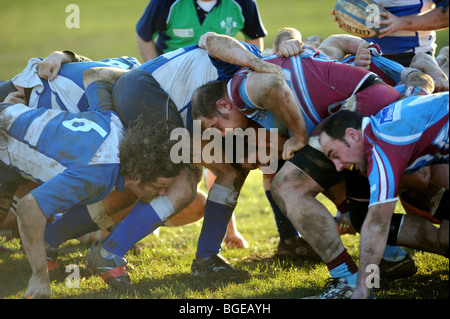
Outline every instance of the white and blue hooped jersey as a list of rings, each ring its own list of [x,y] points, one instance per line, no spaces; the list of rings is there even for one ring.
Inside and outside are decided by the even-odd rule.
[[[181,116],[184,126],[188,129],[192,124],[192,120],[190,112],[190,104],[191,98],[196,89],[205,84],[211,81],[218,80],[229,80],[239,67],[220,61],[212,61],[206,50],[199,48],[197,44],[179,49],[166,53],[141,65],[139,68],[151,74],[170,97],[175,104]],[[260,57],[260,53],[256,46],[246,44],[242,43],[249,51]]]
[[[4,163],[18,172],[25,178],[41,184],[38,188],[31,191],[47,218],[78,204],[90,204],[100,201],[116,186],[118,190],[123,189],[124,178],[119,177],[119,168],[118,145],[124,133],[124,128],[118,117],[112,112],[96,112],[70,113],[66,111],[38,108],[30,108],[23,104],[0,104],[0,149],[0,160]]]
[[[364,118],[362,127],[365,140],[365,148],[368,165],[367,169],[371,190],[370,205],[397,200],[398,188],[402,174],[410,174],[423,167],[433,164],[449,163],[449,92],[435,94],[420,96],[411,96],[398,101],[384,108],[375,116]]]
[[[12,79],[14,85],[32,89],[29,99],[29,106],[38,108],[40,107],[64,110],[74,113],[87,111],[89,106],[85,94],[85,88],[83,82],[83,72],[88,69],[95,67],[116,67],[126,69],[130,69],[137,68],[140,64],[134,57],[122,57],[118,58],[110,58],[99,61],[68,63],[63,64],[57,77],[51,82],[40,78],[37,73],[37,65],[43,59],[37,58],[30,59],[25,69],[19,74]]]
[[[395,54],[407,52],[417,53],[418,52],[434,52],[436,48],[436,31],[406,31],[400,30],[382,38],[376,37],[367,39],[367,40],[378,44],[384,53],[389,54]],[[442,8],[442,1],[434,0],[373,0],[377,3],[383,6],[387,10],[397,16],[416,15],[422,14],[433,8],[435,3],[438,7]],[[448,0],[446,0],[448,7]]]

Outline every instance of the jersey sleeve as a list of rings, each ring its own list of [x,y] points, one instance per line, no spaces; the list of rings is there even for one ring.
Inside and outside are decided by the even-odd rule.
[[[82,204],[91,204],[102,200],[113,188],[118,177],[119,164],[108,164],[106,165],[98,165],[65,170],[63,173],[57,175],[48,181],[31,191],[31,193],[38,203],[46,218],[48,218],[55,214],[63,212],[75,205]]]
[[[405,171],[407,164],[406,156],[402,156],[409,150],[401,150],[395,149],[395,146],[391,145],[381,147],[379,142],[375,143],[371,142],[371,147],[366,146],[366,153],[370,190],[370,200],[369,207],[375,205],[398,200],[398,191],[401,179]]]
[[[166,30],[166,21],[169,13],[170,7],[174,1],[158,0],[151,0],[149,3],[140,19],[138,21],[136,27],[136,32],[143,40],[148,42],[153,40],[158,32]]]
[[[244,27],[241,31],[247,38],[254,39],[264,37],[268,34],[266,30],[261,19],[258,7],[256,0],[237,0],[236,2],[241,6],[243,15],[245,20]]]

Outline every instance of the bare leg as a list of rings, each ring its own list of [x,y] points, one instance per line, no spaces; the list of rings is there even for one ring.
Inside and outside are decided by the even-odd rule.
[[[44,247],[44,236],[46,221],[45,217],[37,202],[31,194],[29,194],[17,203],[17,209],[20,235],[32,270],[32,274],[29,282],[27,291],[24,296],[26,298],[48,298],[50,295],[50,282],[48,272],[45,248]]]
[[[449,246],[448,230],[449,224],[447,220],[443,221],[440,227],[437,227],[427,220],[420,217],[409,215],[405,215],[404,220],[398,235],[397,242],[398,245],[421,250],[442,255],[444,255]]]
[[[339,232],[332,216],[325,206],[318,201],[315,196],[324,190],[318,184],[302,171],[289,162],[286,162],[282,169],[278,172],[272,184],[272,191],[275,200],[279,206],[287,215],[293,224],[306,240],[321,257],[324,262],[326,263],[334,259],[344,251],[344,247],[341,241]]]

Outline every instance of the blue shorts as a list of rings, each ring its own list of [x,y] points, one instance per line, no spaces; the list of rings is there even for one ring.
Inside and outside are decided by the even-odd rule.
[[[165,91],[161,88],[159,84],[150,73],[139,69],[134,69],[120,77],[113,89],[113,101],[117,112],[120,118],[126,127],[141,116],[145,123],[154,126],[168,118],[171,127],[184,127],[183,122],[176,106]],[[168,116],[166,113],[168,107]]]

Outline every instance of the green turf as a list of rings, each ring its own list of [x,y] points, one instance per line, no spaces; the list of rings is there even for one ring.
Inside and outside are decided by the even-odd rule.
[[[248,270],[253,277],[248,282],[240,283],[211,282],[189,278],[190,265],[195,254],[196,244],[202,222],[180,228],[162,228],[159,237],[150,236],[138,244],[144,248],[140,254],[127,256],[133,268],[129,273],[138,290],[133,294],[122,294],[109,291],[104,283],[97,277],[87,276],[80,284],[80,288],[67,288],[65,280],[52,282],[52,298],[104,298],[219,299],[295,299],[318,293],[329,277],[325,264],[308,262],[286,263],[271,260],[278,241],[273,215],[263,192],[261,178],[258,172],[253,172],[243,189],[236,212],[238,228],[250,244],[250,249],[238,250],[224,247],[223,254],[235,265]],[[29,58],[37,56],[44,57],[54,50],[70,49],[94,59],[124,55],[140,57],[135,43],[134,27],[148,2],[143,0],[112,1],[97,1],[79,0],[75,2],[80,8],[80,29],[70,29],[66,28],[66,1],[38,1],[2,1],[0,16],[0,79],[8,79],[21,71]],[[301,1],[297,0],[284,0],[278,1],[258,0],[261,15],[268,33],[265,44],[269,48],[273,37],[280,28],[288,26],[300,29],[304,36],[316,34],[324,37],[340,31],[332,20],[330,12],[334,4],[332,0]],[[418,273],[411,278],[382,283],[377,293],[379,299],[448,299],[448,259],[431,254],[413,251],[413,257],[418,267]],[[19,250],[18,239],[0,243],[13,249],[14,254],[0,253],[0,298],[20,298],[24,294],[30,273],[27,259]],[[64,264],[74,264],[82,268],[87,247],[78,244],[76,239],[61,246],[61,259]],[[351,255],[357,260],[359,236],[344,235],[342,238]],[[448,30],[439,32],[438,46],[448,45]],[[334,215],[336,209],[332,204],[320,197]]]

